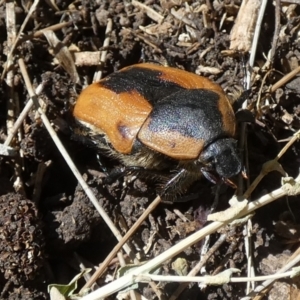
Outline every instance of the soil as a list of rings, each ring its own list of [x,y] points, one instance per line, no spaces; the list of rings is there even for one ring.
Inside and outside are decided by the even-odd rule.
[[[300,128],[300,77],[295,75],[275,90],[271,89],[283,76],[298,68],[300,56],[299,29],[300,6],[290,1],[268,1],[262,22],[254,64],[251,69],[248,63],[249,51],[230,51],[231,35],[242,1],[235,0],[213,1],[150,0],[145,2],[110,0],[76,1],[40,1],[28,21],[12,53],[9,68],[5,67],[12,44],[13,31],[19,32],[33,1],[0,1],[0,69],[3,76],[0,86],[0,133],[1,143],[5,142],[13,124],[29,100],[29,93],[20,69],[19,59],[23,58],[34,89],[43,82],[43,88],[40,97],[43,101],[42,107],[55,131],[95,196],[122,234],[126,232],[155,198],[158,184],[154,181],[130,173],[113,180],[107,180],[108,173],[122,167],[119,162],[108,157],[93,145],[76,134],[76,124],[72,115],[72,109],[81,90],[92,82],[95,72],[102,71],[102,78],[124,67],[141,62],[153,62],[179,68],[204,76],[221,85],[231,101],[236,103],[242,97],[247,100],[247,108],[252,114],[243,134],[246,141],[243,150],[245,164],[244,189],[258,176],[264,163],[273,159]],[[117,241],[88,198],[57,148],[36,110],[31,108],[10,145],[17,151],[16,157],[1,155],[0,184],[0,299],[49,299],[48,284],[68,284],[80,271],[80,263],[89,268],[93,268],[102,262],[115,245]],[[217,212],[226,209],[235,189],[225,184],[215,185],[203,178],[182,195],[177,203],[160,203],[132,237],[129,244],[142,261],[149,260],[207,224],[206,218],[214,201],[218,197]],[[285,265],[299,245],[300,216],[299,195],[283,197],[259,209],[251,219],[251,253],[254,263],[256,276],[273,274]],[[224,228],[210,237],[209,248],[224,234],[225,239],[206,261],[204,274],[213,275],[232,267],[241,271],[233,276],[247,277],[247,262],[244,225]],[[248,199],[256,199],[281,187],[282,175],[298,177],[300,160],[300,141],[295,141],[279,161],[283,170],[267,173]],[[189,285],[177,299],[239,299],[246,295],[246,283],[228,283],[215,286]],[[286,278],[278,281],[265,292],[261,299],[300,299],[299,280]],[[160,272],[165,275],[178,275],[178,270],[173,264],[176,258],[182,258],[188,272],[199,262],[203,241],[190,247],[162,266]],[[120,262],[116,258],[110,264],[106,272],[97,282],[97,288],[114,279]],[[162,283],[157,286],[162,299],[170,299],[179,283]],[[159,299],[150,284],[139,284],[137,292],[149,299]],[[248,89],[244,84],[247,70],[251,71],[251,85]],[[39,30],[55,25],[54,31],[43,34]],[[107,51],[104,62],[99,64],[99,56]],[[79,289],[85,284],[81,278],[78,282]],[[243,123],[239,123],[238,133],[242,132]],[[125,263],[132,263],[125,254]],[[232,178],[233,183],[238,184],[238,178]],[[106,31],[111,21],[111,31]],[[81,60],[77,57],[78,53],[83,55]],[[108,299],[117,299],[115,294]],[[103,46],[108,37],[109,43]]]

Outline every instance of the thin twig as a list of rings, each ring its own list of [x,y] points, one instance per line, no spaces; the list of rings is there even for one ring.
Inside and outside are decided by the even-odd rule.
[[[266,6],[268,2],[268,0],[262,0],[256,25],[254,34],[253,41],[250,54],[249,63],[250,70],[253,68],[256,55],[257,47],[261,29],[262,25],[262,21],[265,13]],[[247,89],[250,89],[251,87],[251,71],[249,71],[247,74]],[[244,106],[243,104],[243,108],[245,108],[247,107],[247,103],[246,102]]]
[[[128,231],[125,235],[113,249],[90,279],[81,290],[82,291],[92,286],[92,285],[103,273],[106,269],[110,262],[116,255],[127,241],[134,233],[149,215],[161,201],[161,198],[158,196],[148,207],[144,212],[134,224]]]
[[[6,120],[7,127],[7,131],[8,135],[11,135],[14,125],[14,121],[19,112],[16,110],[19,108],[18,97],[17,93],[15,93],[15,89],[14,78],[15,74],[14,69],[10,67],[13,66],[13,61],[12,57],[8,57],[6,63],[9,70],[6,77],[6,85],[7,83],[9,97],[7,99],[7,122]],[[7,45],[9,50],[13,49],[16,41],[16,26],[15,3],[12,1],[8,1],[6,4],[6,15],[7,37]],[[22,175],[22,153],[20,149],[20,156],[13,159],[15,176],[13,185],[16,191],[26,196]]]
[[[164,19],[164,17],[160,14],[148,6],[147,5],[135,0],[132,0],[131,3],[134,6],[139,8],[145,12],[149,18],[150,18],[154,21],[160,24]]]
[[[138,293],[138,292],[134,290],[130,290],[129,292],[129,296],[131,300],[136,300],[141,299],[141,295],[139,294]],[[121,251],[117,253],[117,256],[120,263],[121,268],[122,267],[126,266],[126,263],[123,255]]]
[[[78,170],[74,164],[66,150],[59,139],[56,133],[53,129],[47,117],[41,108],[37,97],[35,94],[30,81],[23,59],[19,59],[18,61],[20,69],[22,74],[29,94],[37,110],[40,115],[43,122],[51,137],[56,145],[75,176],[79,182],[82,188],[93,204],[101,216],[108,226],[118,240],[123,239],[119,231],[109,217],[105,211],[100,205],[98,201],[94,195],[91,190],[85,182]],[[133,253],[130,248],[126,243],[123,248],[128,255],[130,255]]]
[[[16,113],[15,110],[15,106],[14,83],[14,70],[10,69],[7,74],[6,79],[6,85],[7,83],[9,97],[7,97],[7,118],[6,123],[7,131],[8,135],[9,135],[13,126]],[[16,39],[16,23],[15,8],[15,4],[12,0],[12,2],[6,2],[6,17],[7,39],[7,46],[9,50],[13,49],[13,46]],[[8,58],[6,64],[9,69],[13,64],[13,60],[10,58]]]
[[[207,261],[218,248],[226,241],[226,234],[222,234],[215,243],[207,252],[201,259],[193,269],[189,272],[187,276],[194,276],[199,273],[199,272],[204,265]],[[176,300],[179,296],[189,284],[190,283],[181,283],[172,295],[169,300]]]
[[[3,72],[2,71],[1,81],[3,80],[6,72],[7,72],[9,65],[8,61],[9,62],[12,58],[12,55],[20,38],[21,34],[22,34],[24,29],[36,8],[39,2],[39,0],[35,0],[31,6],[21,27],[15,40],[14,39],[14,43],[11,48],[7,56],[7,61],[4,65]]]
[[[21,37],[17,43],[17,45],[28,40],[34,39],[44,35],[44,31],[56,31],[73,24],[72,20],[67,22],[64,22],[53,25],[50,26],[39,30],[29,35],[25,35]]]
[[[216,285],[219,280],[220,285],[226,283],[231,282],[235,283],[255,281],[259,281],[270,280],[274,281],[278,279],[290,277],[296,273],[293,269],[292,271],[288,271],[284,273],[261,276],[249,277],[232,277],[224,279],[222,277],[218,278],[218,275],[214,276],[177,276],[167,275],[145,274],[137,275],[133,278],[135,283],[140,282],[148,282],[152,280],[156,281],[169,282],[182,282],[186,283],[195,282],[207,284]],[[300,261],[300,254],[299,256],[296,261]]]
[[[258,286],[245,297],[241,298],[241,300],[249,300],[254,298],[257,294],[265,289],[272,284],[273,284],[277,277],[272,277],[272,278],[267,280]],[[296,265],[300,262],[300,249],[298,248],[295,253],[297,253],[296,254],[292,260],[286,264],[277,272],[273,275],[280,274],[281,274],[285,272],[291,268]]]
[[[300,66],[298,67],[286,75],[282,78],[276,83],[273,85],[270,91],[272,93],[289,81],[297,75],[300,71]]]
[[[276,0],[275,13],[275,29],[273,37],[272,45],[270,55],[270,61],[272,64],[274,59],[277,43],[279,37],[280,27],[280,19],[281,7],[280,0]]]
[[[148,273],[152,270],[178,254],[185,249],[189,247],[203,239],[206,235],[211,234],[230,222],[230,220],[222,222],[214,222],[210,224],[186,238],[145,264],[134,269],[129,273],[120,278],[93,292],[88,295],[84,296],[81,300],[94,300],[106,297],[118,291],[123,289],[132,284],[136,276],[144,273]],[[285,185],[280,188],[272,192],[267,194],[256,200],[248,204],[245,209],[240,212],[236,217],[240,218],[249,214],[253,212],[257,209],[270,203],[288,194],[288,190]],[[300,183],[300,174],[295,180],[296,183]]]
[[[29,99],[23,110],[14,124],[14,125],[11,131],[7,137],[4,143],[4,145],[10,145],[13,138],[22,124],[22,123],[28,114],[33,105],[33,103],[32,99]],[[44,85],[42,82],[37,88],[35,92],[36,95],[40,95],[43,89]]]
[[[247,82],[246,80],[247,89],[250,89],[251,85],[251,71],[253,68],[257,50],[258,40],[259,38],[262,25],[263,18],[265,13],[266,6],[268,1],[266,0],[262,0],[262,2],[259,11],[258,17],[256,23],[252,44],[249,61],[249,69],[250,69],[247,73]],[[246,136],[246,125],[245,123],[241,125],[240,145],[241,149],[244,149]],[[247,265],[247,270],[249,271],[254,270],[252,266],[253,265],[252,254],[247,251],[246,252],[248,264]],[[250,245],[250,242],[247,234],[245,238],[249,240],[247,241],[246,240],[246,245]],[[247,285],[247,291],[250,291],[250,282],[248,282]],[[245,101],[242,106],[245,109],[247,106],[247,101]],[[247,233],[249,229],[246,227],[250,227],[250,223],[247,223],[249,224],[245,226]],[[246,274],[250,277],[255,274]],[[242,185],[242,180],[240,179],[239,183]],[[239,190],[241,191],[241,187]]]
[[[288,142],[273,160],[266,163],[264,165],[260,173],[255,179],[247,190],[244,194],[243,197],[246,199],[248,199],[256,187],[266,174],[268,174],[270,171],[277,170],[278,165],[275,164],[279,162],[278,161],[283,155],[291,146],[292,144],[298,140],[299,140],[300,134],[300,130],[296,133],[295,133],[291,140]]]
[[[102,52],[101,50],[100,62],[94,75],[93,82],[98,82],[102,77],[103,71],[102,71],[104,64],[106,60],[107,50],[103,50]],[[110,35],[112,31],[112,28],[113,24],[112,19],[109,18],[107,22],[107,25],[105,33],[105,39],[103,44],[103,48],[105,49],[109,46],[110,40]]]

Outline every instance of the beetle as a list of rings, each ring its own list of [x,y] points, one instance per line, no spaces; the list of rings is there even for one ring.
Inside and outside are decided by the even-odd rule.
[[[85,134],[95,142],[100,152],[118,159],[125,167],[137,170],[144,170],[154,173],[166,172],[167,181],[162,192],[167,195],[175,195],[185,192],[189,186],[203,175],[213,182],[220,179],[225,180],[236,175],[241,171],[241,161],[238,154],[235,137],[236,127],[235,115],[229,100],[221,87],[208,79],[186,71],[175,68],[162,66],[150,63],[142,63],[127,67],[106,77],[99,82],[90,85],[81,92],[74,107],[73,115],[82,128]]]

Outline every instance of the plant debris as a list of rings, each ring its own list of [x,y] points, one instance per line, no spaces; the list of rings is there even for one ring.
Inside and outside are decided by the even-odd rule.
[[[123,168],[118,162],[98,152],[96,146],[76,134],[78,129],[72,117],[72,108],[80,92],[85,86],[122,68],[143,61],[172,66],[205,76],[221,85],[233,104],[243,99],[242,108],[249,110],[255,121],[246,124],[246,132],[239,123],[238,133],[245,166],[244,178],[234,179],[240,199],[250,185],[245,197],[252,206],[265,196],[273,196],[286,181],[299,185],[300,146],[299,139],[300,119],[299,66],[300,54],[299,31],[300,5],[295,1],[268,1],[261,16],[264,1],[193,1],[173,0],[125,1],[117,0],[85,1],[0,1],[0,143],[14,156],[1,155],[0,182],[0,299],[49,299],[47,284],[64,285],[90,267],[92,275],[126,232],[131,229],[156,196],[156,182],[130,172],[109,181],[107,174]],[[149,299],[241,299],[247,295],[247,282],[231,282],[232,278],[272,275],[293,260],[299,246],[299,190],[294,191],[256,210],[250,221],[245,218],[223,228],[178,253],[158,267],[159,275],[215,276],[227,270],[238,269],[227,281],[218,285],[156,282],[137,283],[135,292]],[[236,191],[227,185],[216,186],[205,180],[199,180],[174,204],[161,203],[149,214],[123,247],[124,251],[117,251],[93,285],[87,276],[78,281],[78,289],[73,293],[86,292],[85,283],[94,291],[116,280],[117,270],[126,265],[142,266],[195,233],[210,227],[206,216],[229,209],[228,202]],[[112,233],[88,198],[51,138],[56,133],[103,210],[120,234]],[[299,279],[287,277],[276,281],[264,295],[265,299],[299,299]],[[50,136],[41,117],[29,96],[28,80],[36,91],[40,105],[54,129]],[[23,61],[30,78],[25,77],[19,59]],[[251,291],[258,297],[262,295],[255,288]],[[117,291],[106,299],[119,297]],[[259,26],[259,35],[254,34]]]

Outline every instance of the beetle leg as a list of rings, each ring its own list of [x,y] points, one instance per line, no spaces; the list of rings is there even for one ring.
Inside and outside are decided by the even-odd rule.
[[[201,168],[201,171],[202,173],[205,177],[207,179],[214,184],[216,184],[220,182],[221,180],[220,178],[215,175],[217,174],[214,174],[214,173],[210,171],[205,168]]]
[[[146,168],[138,166],[129,166],[131,167],[117,168],[113,169],[105,180],[105,183],[111,183],[122,177],[132,174],[137,174],[141,175],[145,177],[150,177],[162,179],[166,178],[166,175],[161,172],[157,170],[146,169]]]
[[[110,184],[114,182],[120,178],[125,176],[126,174],[127,176],[126,168],[115,168],[107,174],[109,175],[104,179],[104,183],[106,184]]]
[[[164,196],[170,194],[176,194],[179,187],[179,182],[181,182],[183,178],[188,174],[187,170],[183,169],[180,170],[180,171],[167,182],[160,193],[161,196]]]
[[[144,172],[148,172],[149,170],[144,169],[146,168],[135,166],[131,167],[127,167],[115,168],[111,171],[109,173],[105,180],[105,183],[110,184],[119,179],[132,173],[137,172],[137,173]]]
[[[227,185],[231,187],[236,189],[237,188],[236,184],[227,178],[222,178],[210,171],[204,168],[202,168],[201,171],[204,176],[211,182],[214,184],[219,184],[223,182]]]

